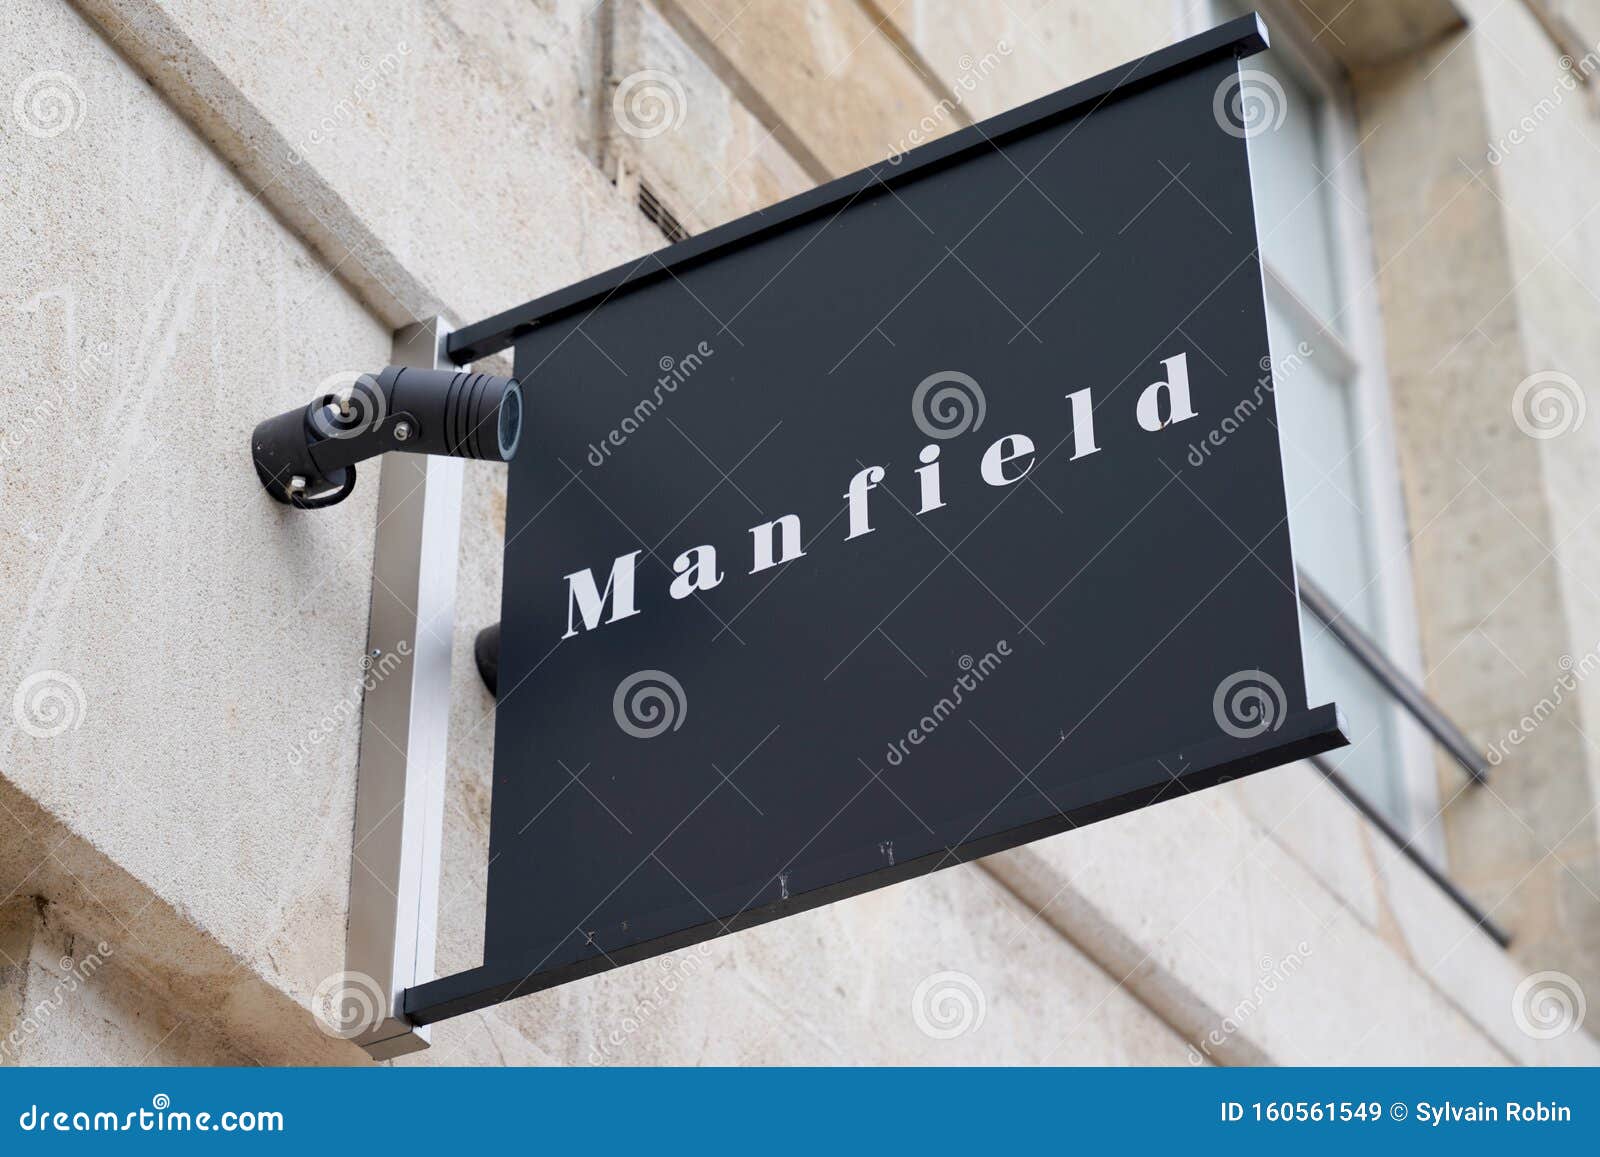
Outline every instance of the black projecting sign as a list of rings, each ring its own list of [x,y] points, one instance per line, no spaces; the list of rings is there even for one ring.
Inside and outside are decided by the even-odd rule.
[[[528,412],[521,450],[510,471],[484,964],[410,991],[407,1010],[432,1021],[958,863],[1343,744],[1335,707],[1308,708],[1275,413],[1246,141],[1234,122],[1240,59],[1264,47],[1264,32],[1251,16],[457,334],[451,351],[472,357],[512,343]]]

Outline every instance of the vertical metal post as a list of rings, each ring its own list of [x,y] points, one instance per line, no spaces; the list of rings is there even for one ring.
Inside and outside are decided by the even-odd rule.
[[[346,968],[352,984],[377,990],[383,1017],[354,1039],[375,1059],[387,1059],[429,1047],[428,1028],[409,1023],[401,1010],[405,989],[433,977],[449,707],[451,658],[463,472],[460,459],[393,453],[382,460],[367,655],[370,664],[363,706],[346,945]],[[396,331],[391,364],[427,368],[448,367],[444,343],[450,328],[438,317]]]

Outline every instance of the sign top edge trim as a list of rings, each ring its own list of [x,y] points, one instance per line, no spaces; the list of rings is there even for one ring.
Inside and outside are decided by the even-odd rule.
[[[1241,60],[1269,47],[1267,27],[1257,12],[1252,12],[1100,74],[911,150],[898,164],[886,159],[687,239],[459,329],[448,336],[448,360],[460,366],[506,349],[539,325],[629,287],[644,283],[689,263],[697,263],[758,236],[782,230],[858,196],[874,184],[889,186],[953,161],[969,151],[992,144],[997,137],[1010,136],[1106,100],[1227,55]]]

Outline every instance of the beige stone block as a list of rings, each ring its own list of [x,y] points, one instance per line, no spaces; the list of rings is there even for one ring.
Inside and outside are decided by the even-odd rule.
[[[1576,59],[1593,50],[1600,41],[1600,5],[1594,0],[1527,0],[1527,6],[1540,21],[1553,48]]]
[[[1453,0],[1295,0],[1294,5],[1266,4],[1268,18],[1278,9],[1288,10],[1290,18],[1300,20],[1318,47],[1352,69],[1409,56],[1431,45],[1463,26],[1463,15]]]
[[[997,872],[1059,928],[1192,1042],[1229,1063],[1499,1064],[1508,1059],[1494,1026],[1475,1025],[1460,1013],[1450,997],[1420,974],[1404,949],[1370,926],[1270,834],[1256,826],[1220,792],[1186,797],[990,859]]]
[[[1444,894],[1402,860],[1399,852],[1382,839],[1373,839],[1372,854],[1409,960],[1521,1064],[1595,1064],[1600,1047],[1588,1032],[1567,1033],[1547,1039],[1530,1036],[1513,1015],[1519,986],[1530,972],[1474,926]]]
[[[600,97],[598,117],[607,142],[608,165],[623,164],[633,169],[691,232],[699,232],[811,188],[823,173],[808,173],[781,143],[791,135],[763,124],[651,4],[636,0],[613,7],[611,33],[613,40],[611,75]]]
[[[769,127],[781,122],[795,137],[790,151],[805,165],[809,156],[826,174],[839,175],[879,161],[904,148],[903,139],[927,116],[933,113],[942,95],[931,88],[917,61],[901,53],[854,0],[810,0],[802,4],[780,0],[659,0],[660,11],[695,52],[710,63],[720,57],[736,82],[748,90],[746,101]],[[939,136],[959,125],[946,121],[930,135]]]
[[[0,737],[12,813],[39,803],[41,819],[0,857],[6,889],[32,881],[83,926],[115,933],[150,985],[180,993],[196,1018],[227,1024],[264,1059],[359,1058],[353,1047],[318,1034],[308,1013],[285,1019],[286,994],[304,1010],[317,983],[341,969],[376,466],[346,505],[309,517],[267,500],[249,467],[247,435],[260,418],[301,403],[329,374],[384,364],[391,322],[440,305],[470,317],[592,273],[660,239],[565,136],[571,125],[536,122],[513,77],[478,64],[470,39],[435,10],[336,7],[296,12],[320,31],[302,44],[276,11],[194,5],[84,4],[117,35],[119,52],[67,5],[31,0],[0,13],[0,40],[28,48],[0,57],[3,90],[46,85],[35,131],[8,132],[2,306],[13,320],[7,376],[40,386],[0,397],[3,473],[0,580],[11,596],[0,619],[7,696],[24,682],[68,713],[68,727],[51,737],[8,726]],[[284,219],[305,227],[312,245],[285,229]]]
[[[1110,6],[1028,0],[866,0],[864,6],[885,28],[904,40],[933,87],[973,120],[981,120],[1043,96],[1081,80],[1134,61],[1183,37],[1185,31],[1177,27],[1175,6],[1162,0],[1133,0]]]
[[[1551,439],[1527,433],[1537,415],[1517,397],[1530,374],[1580,365],[1591,355],[1594,301],[1575,284],[1563,246],[1583,246],[1570,182],[1549,179],[1553,167],[1591,164],[1572,134],[1584,113],[1577,98],[1550,103],[1527,138],[1513,145],[1507,135],[1555,80],[1525,65],[1553,51],[1525,9],[1472,4],[1472,17],[1491,22],[1426,49],[1414,59],[1356,74],[1390,364],[1405,485],[1415,536],[1412,550],[1429,690],[1487,748],[1531,729],[1530,737],[1511,745],[1487,788],[1455,792],[1459,777],[1440,771],[1451,870],[1513,935],[1520,958],[1566,968],[1590,984],[1600,982],[1585,948],[1600,911],[1578,912],[1548,851],[1594,810],[1596,754],[1574,727],[1593,711],[1595,687],[1555,693],[1565,669],[1592,649],[1598,623],[1577,615],[1600,601],[1568,594],[1588,584],[1571,563],[1593,549],[1573,494],[1589,481],[1592,430],[1580,426]],[[1587,387],[1578,382],[1564,400],[1576,411],[1587,406]]]
[[[306,1008],[310,990],[291,993],[282,986],[295,979],[259,972],[259,961],[232,950],[196,919],[196,907],[180,910],[108,859],[105,853],[53,818],[8,781],[0,777],[0,889],[22,905],[0,922],[7,930],[0,937],[21,936],[25,949],[42,924],[12,918],[26,915],[29,908],[46,911],[55,935],[93,946],[101,961],[113,961],[116,999],[176,1011],[198,1036],[226,1039],[230,1052],[257,1063],[325,1064],[366,1062],[360,1050],[319,1030]],[[23,949],[14,950],[7,941],[4,949],[21,962]],[[7,997],[0,997],[0,1025],[4,1021]]]
[[[451,1064],[490,1054],[567,1064],[997,1064],[1187,1064],[1185,1046],[1160,1020],[981,869],[967,865],[537,994],[445,1027],[436,1048],[404,1063]]]
[[[574,142],[587,140],[595,93],[592,60],[598,17],[605,6],[584,0],[438,0],[433,4],[442,19],[472,45],[475,62],[489,61],[531,105],[534,115]],[[410,22],[404,17],[396,22],[401,32]]]
[[[220,8],[197,0],[77,0],[199,131],[245,174],[247,179],[391,327],[440,312],[475,320],[657,248],[660,238],[580,150],[571,111],[554,95],[549,115],[541,114],[525,89],[527,74],[481,48],[483,12],[463,31],[460,8],[316,0],[287,14],[262,6]],[[562,53],[575,18],[541,17],[531,5],[497,10],[527,37]],[[294,68],[280,67],[286,52],[297,62]]]
[[[305,993],[339,962],[357,731],[350,721],[311,741],[324,715],[355,692],[365,635],[375,478],[347,504],[320,517],[302,518],[266,498],[248,462],[248,433],[259,419],[302,402],[331,371],[383,364],[389,335],[321,264],[71,9],[44,3],[6,8],[0,38],[27,37],[31,52],[0,59],[0,85],[10,92],[37,68],[70,60],[82,95],[82,124],[56,137],[8,136],[8,160],[20,189],[6,221],[14,236],[50,237],[50,243],[0,249],[0,280],[15,339],[0,356],[10,381],[36,380],[42,388],[0,396],[0,422],[8,432],[0,546],[4,686],[60,708],[61,734],[8,726],[0,739],[7,779],[212,934]],[[263,942],[294,914],[296,951],[269,963]]]
[[[1279,844],[1365,921],[1374,928],[1381,923],[1381,903],[1366,856],[1352,853],[1361,848],[1366,823],[1354,809],[1309,763],[1299,763],[1231,783],[1218,789],[1264,831],[1271,832]]]
[[[123,966],[113,944],[77,937],[52,920],[53,908],[26,896],[12,909],[13,928],[6,951],[16,963],[10,966],[21,981],[16,988],[16,1017],[0,1041],[0,1064],[72,1066],[87,1065],[240,1065],[249,1061],[199,1019],[150,998]]]

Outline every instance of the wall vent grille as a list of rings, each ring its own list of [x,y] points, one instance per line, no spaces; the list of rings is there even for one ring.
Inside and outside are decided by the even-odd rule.
[[[669,242],[674,243],[685,239],[690,236],[689,231],[665,205],[649,185],[641,180],[638,187],[637,204],[643,215],[653,223]]]

